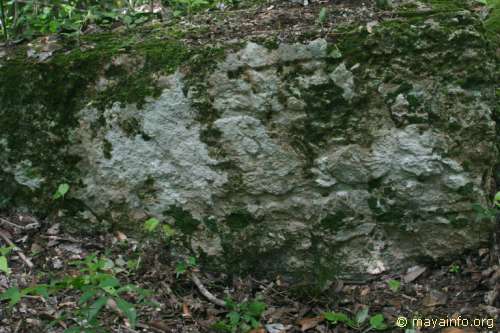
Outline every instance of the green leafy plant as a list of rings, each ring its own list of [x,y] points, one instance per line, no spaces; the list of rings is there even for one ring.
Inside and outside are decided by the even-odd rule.
[[[387,281],[387,283],[388,287],[392,290],[391,291],[395,292],[395,293],[399,291],[401,284],[401,282],[397,280],[391,279]]]
[[[327,322],[328,322],[332,325],[336,325],[342,323],[352,329],[359,331],[380,330],[378,331],[386,330],[388,327],[382,314],[375,314],[370,317],[368,308],[363,308],[356,313],[354,319],[344,313],[340,312],[327,312],[323,313],[323,316]],[[369,317],[368,326],[368,330],[364,327],[367,326],[366,322]]]
[[[77,317],[79,325],[66,329],[65,333],[82,332],[88,332],[98,330],[100,326],[100,316],[106,306],[113,308],[128,320],[131,327],[135,326],[137,319],[137,312],[134,304],[151,304],[145,299],[151,295],[149,291],[132,284],[122,284],[114,273],[115,264],[111,259],[93,254],[80,261],[71,263],[79,268],[79,274],[75,276],[66,276],[61,279],[52,280],[50,284],[40,284],[24,289],[10,288],[0,295],[0,300],[9,301],[9,306],[14,306],[24,297],[28,295],[35,295],[47,298],[51,295],[63,292],[75,292],[78,297],[77,308],[73,312],[62,315],[58,320],[63,320],[67,317]]]
[[[66,195],[70,188],[70,187],[67,183],[63,183],[59,185],[56,191],[53,196],[53,199],[56,200],[62,198]]]
[[[479,0],[480,2],[484,4],[490,8],[490,12],[489,17],[485,20],[484,24],[486,28],[487,29],[492,32],[498,34],[500,33],[500,0]]]
[[[150,218],[144,222],[144,228],[148,233],[152,233],[156,231],[160,224],[159,220],[155,218]],[[175,230],[168,224],[162,224],[161,227],[161,236],[166,240],[168,240],[175,235]]]
[[[226,299],[226,305],[230,312],[226,316],[226,320],[220,321],[213,325],[213,328],[219,331],[232,333],[239,332],[245,333],[251,330],[261,327],[260,319],[263,313],[266,309],[266,304],[257,298],[253,300],[237,304],[232,299]]]
[[[154,232],[160,223],[158,219],[154,218],[150,218],[144,222],[144,229],[149,232]]]
[[[209,6],[210,2],[206,0],[173,0],[172,3],[171,3],[174,9],[174,15],[178,16],[181,15],[186,15],[190,18],[192,17],[193,13],[201,9]]]
[[[342,323],[346,324],[349,327],[354,328],[358,328],[358,324],[347,315],[347,314],[339,312],[324,312],[323,316],[330,324],[335,325]]]
[[[7,289],[7,290],[0,294],[0,301],[8,301],[9,303],[9,307],[13,307],[15,305],[20,301],[23,296],[19,288],[15,287],[12,287]]]
[[[453,264],[449,266],[449,272],[452,273],[456,274],[460,272],[461,268],[458,264]]]
[[[8,264],[8,256],[10,253],[14,248],[15,247],[10,246],[8,247],[0,247],[0,272],[2,272],[7,275],[11,274],[11,270]]]
[[[318,24],[322,26],[326,23],[328,14],[327,10],[324,6],[320,11],[318,15],[317,22]]]
[[[386,330],[388,327],[382,314],[376,314],[372,316],[371,316],[369,321],[371,328],[373,328],[375,330]]]
[[[190,256],[185,260],[179,261],[176,266],[175,273],[176,271],[176,277],[178,277],[183,274],[190,269],[194,268],[197,266],[197,262],[195,257]]]

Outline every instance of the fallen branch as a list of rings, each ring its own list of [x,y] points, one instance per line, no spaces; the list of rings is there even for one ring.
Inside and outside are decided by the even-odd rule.
[[[226,302],[218,298],[208,291],[203,284],[196,273],[192,271],[191,270],[190,275],[191,279],[193,282],[197,287],[203,296],[209,300],[211,302],[222,307],[226,307]]]
[[[24,226],[20,225],[19,225],[8,220],[0,217],[0,223],[6,225],[10,226],[17,229],[26,230],[30,230],[35,228],[40,225],[39,224],[38,222],[28,224]]]
[[[15,245],[1,230],[0,232],[0,236],[9,246],[13,247],[13,250],[16,251],[21,260],[31,269],[35,266],[34,265],[31,261],[31,260],[26,257],[22,250]]]

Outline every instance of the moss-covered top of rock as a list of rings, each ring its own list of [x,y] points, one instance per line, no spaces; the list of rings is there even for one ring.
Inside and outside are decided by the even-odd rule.
[[[0,62],[0,130],[3,134],[0,141],[4,155],[0,153],[6,164],[11,165],[28,161],[33,167],[28,166],[29,171],[49,180],[50,188],[44,188],[37,201],[44,202],[58,182],[71,182],[78,178],[74,167],[77,161],[68,154],[63,158],[54,151],[63,151],[71,144],[70,131],[79,124],[75,113],[89,103],[102,110],[114,103],[142,105],[148,97],[156,97],[161,91],[161,78],[177,70],[181,65],[190,63],[189,70],[203,72],[221,55],[220,49],[212,47],[191,47],[179,39],[185,34],[170,27],[161,27],[114,33],[105,33],[85,36],[78,42],[61,40],[51,41],[45,38],[6,50],[6,54]],[[13,186],[12,174],[6,174],[5,169],[0,172],[0,201],[4,206],[18,194],[22,197],[26,194],[33,198],[30,188]],[[36,56],[38,51],[42,54],[51,48],[50,44],[57,45],[57,49],[47,61],[40,61]]]
[[[411,72],[420,75],[439,75],[449,82],[465,86],[489,85],[498,73],[498,67],[485,66],[485,60],[495,57],[495,50],[482,23],[466,1],[425,1],[427,8],[422,9],[412,5],[395,8],[392,12],[378,11],[368,5],[368,10],[375,12],[371,17],[356,14],[338,25],[342,9],[335,6],[329,8],[329,21],[319,26],[316,21],[320,6],[286,8],[269,19],[265,11],[216,13],[208,17],[194,18],[195,28],[178,24],[154,25],[137,30],[105,33],[83,36],[79,42],[59,40],[55,43],[62,46],[43,62],[25,55],[31,50],[43,49],[47,40],[33,42],[36,46],[22,45],[6,50],[6,54],[0,60],[0,158],[4,159],[6,165],[26,165],[20,170],[1,169],[0,174],[0,207],[23,204],[44,207],[59,182],[78,182],[77,156],[68,151],[72,143],[71,131],[77,124],[76,112],[89,103],[102,110],[116,102],[141,106],[150,97],[158,96],[162,89],[162,78],[180,68],[194,84],[201,82],[213,64],[231,50],[241,47],[246,40],[257,41],[272,49],[280,42],[307,41],[321,36],[329,41],[332,52],[340,51],[342,59],[330,58],[332,65],[345,61],[350,67],[358,64],[375,65],[382,70],[387,62],[400,56],[410,61]],[[236,29],[230,24],[226,29],[222,23],[227,21],[245,26],[250,23],[268,28],[263,34],[260,29]],[[33,179],[34,174],[45,180],[41,188],[22,179]],[[369,33],[365,22],[378,20],[378,25]],[[472,54],[469,60],[462,56],[467,49],[478,50],[479,54]],[[431,49],[432,59],[421,59]],[[432,29],[433,22],[439,22],[441,29]],[[415,28],[427,24],[427,29]]]

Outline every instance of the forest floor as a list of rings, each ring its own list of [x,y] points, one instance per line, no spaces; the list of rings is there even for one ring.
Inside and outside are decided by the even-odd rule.
[[[430,267],[417,266],[400,275],[380,275],[367,282],[332,281],[319,292],[299,292],[278,278],[274,280],[259,280],[249,277],[216,274],[193,267],[182,272],[177,264],[151,244],[140,239],[134,239],[118,231],[107,236],[88,238],[64,234],[57,224],[41,223],[29,215],[3,216],[0,220],[0,244],[13,243],[20,249],[7,256],[11,274],[0,274],[0,293],[16,287],[20,289],[41,286],[52,281],[62,281],[68,278],[103,273],[119,281],[120,286],[133,285],[153,292],[147,297],[151,304],[138,303],[138,298],[131,292],[125,292],[123,298],[136,307],[137,323],[133,329],[126,315],[108,301],[96,316],[96,322],[107,332],[212,332],[213,325],[226,319],[230,310],[207,299],[188,271],[194,271],[210,295],[223,299],[230,297],[237,303],[258,299],[260,304],[265,304],[265,308],[259,320],[263,328],[252,330],[253,333],[306,332],[370,332],[370,324],[365,322],[357,327],[351,327],[341,320],[336,324],[325,319],[324,312],[331,311],[354,318],[366,309],[370,315],[381,314],[388,327],[386,332],[444,332],[448,333],[473,332],[497,332],[498,318],[500,311],[498,297],[500,278],[500,266],[493,261],[492,249],[484,248],[447,265]],[[22,298],[12,307],[5,302],[0,303],[0,333],[12,333],[61,332],[80,323],[83,305],[81,299],[83,290],[74,284],[47,295],[32,293]],[[416,328],[406,331],[395,326],[400,315],[408,318],[459,319],[468,319],[470,326],[475,321],[484,320],[481,327]],[[81,263],[94,253],[104,264],[93,273],[76,264]],[[95,288],[105,291],[102,282]],[[96,329],[85,332],[101,332]]]

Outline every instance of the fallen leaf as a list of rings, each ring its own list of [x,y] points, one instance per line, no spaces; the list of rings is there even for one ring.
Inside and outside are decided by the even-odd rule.
[[[257,328],[259,329],[255,329],[248,332],[249,333],[266,333],[265,329],[263,328]]]
[[[360,292],[360,296],[367,296],[370,292],[371,290],[369,286],[362,286]]]
[[[480,306],[479,304],[479,308],[483,310],[490,316],[494,318],[497,318],[500,314],[500,309],[493,306],[481,304]]]
[[[282,324],[278,323],[273,323],[275,324],[269,324],[265,325],[265,327],[268,333],[282,333],[286,332],[287,328],[287,327]]]
[[[40,327],[42,324],[42,322],[40,320],[31,318],[27,318],[26,321],[27,324],[34,326]]]
[[[116,232],[116,237],[118,241],[125,241],[127,238],[127,236],[123,233],[119,231]]]
[[[371,264],[367,269],[367,273],[371,275],[377,275],[382,273],[387,270],[384,264],[381,260],[375,260],[375,261],[371,263]]]
[[[380,23],[377,21],[371,21],[366,24],[366,28],[369,34],[370,32],[370,35],[373,31],[373,28]]]
[[[480,255],[481,257],[489,253],[489,249],[487,248],[482,248],[478,250],[479,257]]]
[[[436,290],[431,290],[424,298],[422,302],[423,305],[427,307],[433,307],[437,305],[442,305],[446,304],[447,300],[447,296],[446,294]]]
[[[471,280],[476,281],[480,281],[482,280],[482,276],[481,272],[472,272],[471,275]]]
[[[485,304],[492,306],[495,302],[498,297],[499,292],[498,291],[497,289],[495,289],[488,291],[484,296]]]
[[[316,316],[318,317],[306,318],[305,318],[299,321],[298,323],[300,326],[301,331],[304,332],[310,329],[315,327],[320,323],[324,321],[324,317],[322,316]]]
[[[171,326],[164,322],[159,320],[157,320],[150,322],[148,325],[154,328],[165,332],[169,332],[171,330]]]
[[[30,250],[32,254],[37,254],[43,251],[43,247],[37,243],[33,243],[31,246],[31,250]]]
[[[47,234],[50,235],[57,235],[59,233],[60,225],[59,223],[56,223],[47,230]]]
[[[182,306],[182,316],[185,318],[190,318],[191,316],[190,309],[189,311],[189,306],[185,303],[183,303]]]
[[[416,265],[408,269],[407,273],[406,274],[403,278],[403,280],[405,283],[409,283],[414,281],[415,280],[426,271],[426,267],[424,267]]]

